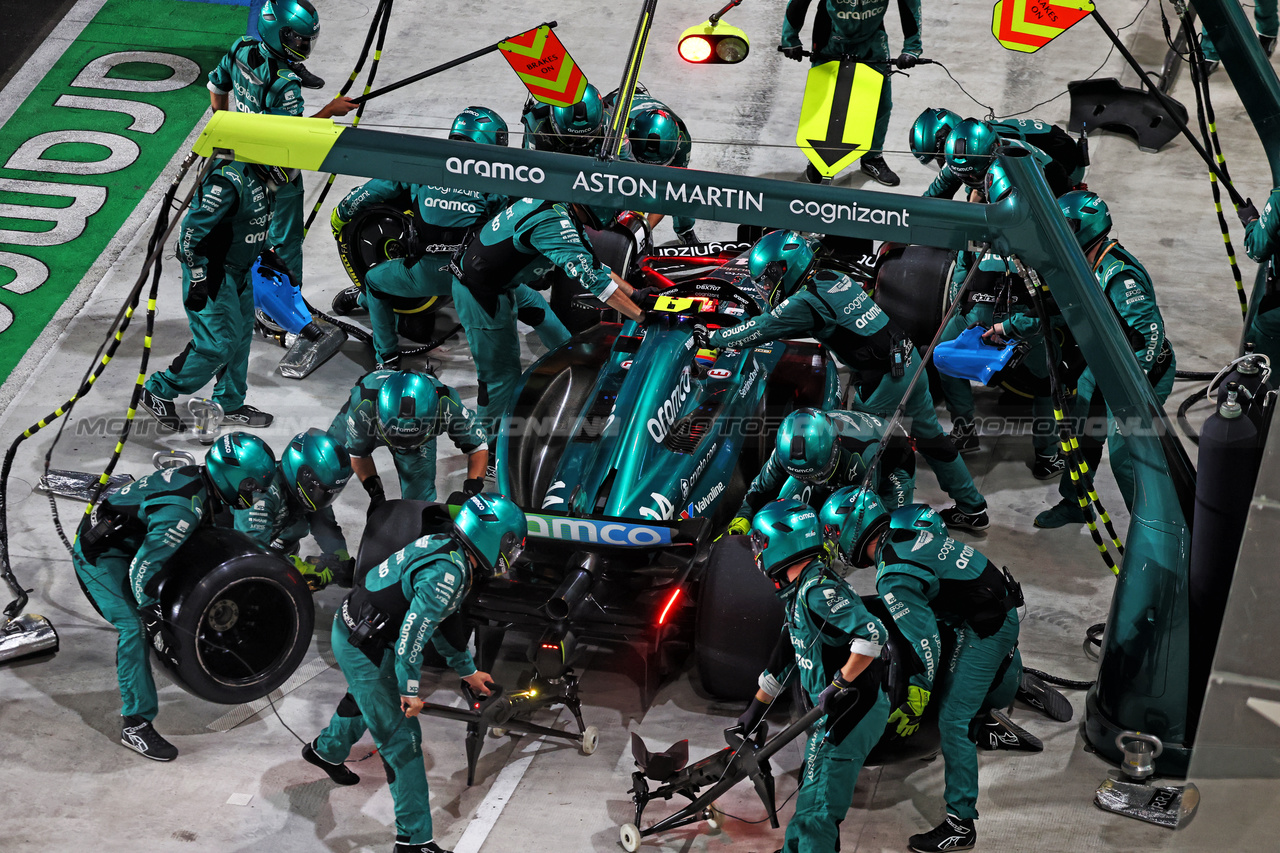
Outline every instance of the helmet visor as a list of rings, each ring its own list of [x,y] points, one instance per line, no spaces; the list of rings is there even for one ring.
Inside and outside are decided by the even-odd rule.
[[[526,543],[524,539],[517,540],[513,533],[506,533],[500,546],[497,564],[494,568],[496,575],[508,575],[512,567],[518,560],[524,551]]]
[[[296,490],[299,495],[312,510],[318,510],[330,504],[341,489],[326,485],[309,466],[303,465],[298,471],[296,483]]]
[[[308,36],[301,35],[291,28],[287,27],[281,30],[280,35],[281,44],[289,55],[298,61],[307,59],[319,37],[319,24],[314,33]]]

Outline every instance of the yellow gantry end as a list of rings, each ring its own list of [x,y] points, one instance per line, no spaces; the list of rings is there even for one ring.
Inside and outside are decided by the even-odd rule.
[[[216,150],[229,150],[238,161],[317,171],[343,129],[329,119],[261,115],[218,110],[203,129],[194,147],[195,153],[206,157],[213,156]]]

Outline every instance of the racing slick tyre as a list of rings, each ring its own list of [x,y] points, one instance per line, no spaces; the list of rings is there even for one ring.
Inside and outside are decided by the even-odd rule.
[[[417,242],[417,219],[407,211],[413,203],[407,193],[390,203],[372,205],[358,213],[343,229],[338,245],[340,258],[352,282],[361,288],[365,287],[365,276],[372,267],[391,259],[407,257],[412,244]],[[431,342],[436,333],[436,316],[440,308],[449,301],[443,297],[409,297],[393,296],[390,301],[397,316],[397,330],[400,335],[419,343]]]
[[[700,589],[695,628],[696,661],[703,688],[716,699],[747,701],[756,693],[758,676],[768,663],[783,622],[783,611],[772,584],[756,567],[746,536],[726,536],[713,545]]]
[[[314,607],[308,585],[291,565],[235,530],[205,526],[194,532],[168,563],[177,569],[161,574],[156,590],[166,625],[161,629],[166,650],[157,655],[172,679],[191,694],[218,704],[242,704],[264,697],[284,683],[296,670],[309,647],[314,627]]]
[[[936,247],[890,244],[882,253],[876,276],[875,301],[909,336],[921,353],[926,348],[942,324],[954,261],[953,253]]]

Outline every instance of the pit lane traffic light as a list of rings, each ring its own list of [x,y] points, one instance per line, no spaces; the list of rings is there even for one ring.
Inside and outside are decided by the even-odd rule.
[[[684,31],[678,43],[679,54],[685,61],[696,64],[735,64],[744,60],[749,52],[749,39],[741,29],[722,23],[720,19],[729,10],[740,4],[743,0],[733,0],[714,14],[706,21]]]

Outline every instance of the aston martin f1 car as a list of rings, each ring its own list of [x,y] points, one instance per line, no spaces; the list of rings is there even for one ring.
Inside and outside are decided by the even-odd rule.
[[[840,389],[835,365],[815,342],[782,341],[749,349],[699,350],[694,344],[693,325],[733,325],[768,309],[764,296],[749,277],[745,253],[736,257],[647,257],[634,276],[661,290],[648,324],[601,322],[575,335],[567,345],[544,356],[530,368],[496,439],[497,488],[527,510],[530,528],[527,558],[510,578],[491,583],[476,599],[469,616],[481,626],[526,631],[542,641],[559,643],[568,636],[597,641],[637,641],[645,647],[646,675],[666,671],[674,649],[695,648],[704,686],[713,694],[738,697],[753,691],[755,678],[777,635],[781,615],[771,586],[758,572],[742,543],[713,542],[740,504],[744,491],[772,449],[778,424],[793,408],[836,406]]]

